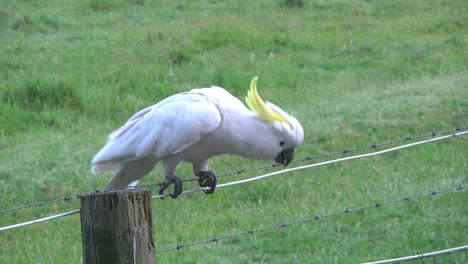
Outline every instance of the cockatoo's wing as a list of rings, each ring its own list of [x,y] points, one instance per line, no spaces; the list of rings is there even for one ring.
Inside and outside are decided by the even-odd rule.
[[[110,134],[107,144],[101,150],[92,160],[93,167],[92,171],[96,173],[108,171],[117,169],[122,162],[134,160],[153,155],[156,159],[160,159],[167,155],[176,154],[184,150],[200,140],[202,136],[215,130],[221,122],[221,116],[215,102],[205,95],[201,93],[188,92],[172,96],[153,106],[143,109],[130,118],[125,125]]]

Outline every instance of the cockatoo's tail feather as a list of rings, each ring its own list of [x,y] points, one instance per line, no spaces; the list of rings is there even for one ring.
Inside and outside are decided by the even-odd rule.
[[[275,111],[264,102],[259,95],[257,91],[256,84],[258,80],[258,77],[254,77],[251,82],[250,89],[245,99],[245,101],[249,109],[257,115],[261,119],[268,122],[280,121],[281,122],[287,122],[285,118],[281,116],[278,112]]]

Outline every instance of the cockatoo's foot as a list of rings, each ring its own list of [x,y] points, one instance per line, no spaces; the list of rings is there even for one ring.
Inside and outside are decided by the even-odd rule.
[[[174,199],[178,197],[178,195],[182,193],[182,182],[178,176],[173,175],[170,179],[163,183],[159,189],[159,195],[162,195],[165,189],[169,187],[172,184],[174,184],[174,192],[169,195]]]
[[[209,171],[201,171],[195,174],[199,177],[198,182],[201,187],[210,187],[210,189],[209,190],[205,190],[203,191],[207,194],[211,194],[214,193],[216,186],[217,182],[217,178],[213,172]]]

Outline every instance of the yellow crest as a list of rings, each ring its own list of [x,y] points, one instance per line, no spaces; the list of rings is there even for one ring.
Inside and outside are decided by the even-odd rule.
[[[261,119],[268,122],[272,122],[276,121],[285,122],[286,120],[282,116],[267,105],[260,97],[257,91],[256,85],[259,77],[254,77],[251,82],[250,89],[247,94],[245,101],[249,109],[257,115]]]

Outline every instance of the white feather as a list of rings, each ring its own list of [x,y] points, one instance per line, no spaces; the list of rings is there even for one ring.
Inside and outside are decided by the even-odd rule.
[[[177,154],[200,140],[202,136],[216,129],[220,122],[220,114],[217,108],[208,96],[198,93],[185,93],[172,96],[157,104],[143,110],[139,112],[129,119],[124,126],[111,133],[108,141],[101,151],[100,150],[92,160],[93,168],[93,172],[97,173],[115,169],[120,163],[144,157],[151,154],[158,158],[173,154]]]

